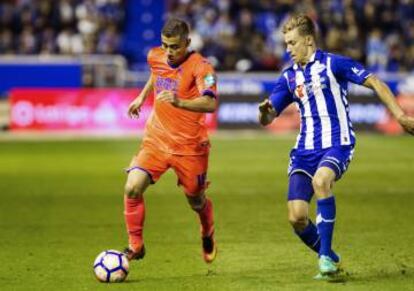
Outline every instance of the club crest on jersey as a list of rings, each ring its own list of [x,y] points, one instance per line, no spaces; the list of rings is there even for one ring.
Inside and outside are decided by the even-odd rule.
[[[213,74],[209,74],[204,77],[204,84],[208,89],[208,87],[212,87],[216,82],[216,78]]]
[[[295,91],[295,95],[300,98],[303,98],[304,97],[304,93],[305,87],[302,83],[301,85],[297,85]]]

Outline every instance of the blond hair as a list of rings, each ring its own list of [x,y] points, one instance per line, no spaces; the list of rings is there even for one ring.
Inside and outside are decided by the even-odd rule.
[[[315,37],[315,27],[314,23],[308,15],[301,13],[300,14],[296,14],[289,18],[283,26],[283,33],[286,33],[297,28],[300,35],[305,36],[310,35],[314,37]]]

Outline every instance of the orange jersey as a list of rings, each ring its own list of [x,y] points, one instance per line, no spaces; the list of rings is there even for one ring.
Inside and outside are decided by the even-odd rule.
[[[209,149],[209,144],[207,130],[205,123],[205,113],[194,112],[174,107],[171,103],[154,100],[154,108],[147,122],[143,142],[143,146],[147,145],[156,147],[162,151],[169,153],[181,155],[201,155],[207,153]],[[179,99],[194,99],[201,96],[206,95],[216,98],[216,78],[214,70],[207,60],[197,53],[191,52],[183,63],[176,67],[169,65],[167,59],[167,55],[164,50],[159,47],[151,49],[148,55],[148,63],[150,67],[153,78],[154,90],[155,95],[165,90],[173,91]]]

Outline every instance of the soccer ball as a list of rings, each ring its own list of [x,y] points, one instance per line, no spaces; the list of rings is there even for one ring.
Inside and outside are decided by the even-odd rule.
[[[129,269],[129,265],[127,257],[122,253],[116,250],[107,250],[100,253],[95,260],[93,266],[95,275],[98,280],[102,282],[121,282],[125,280],[128,274]]]

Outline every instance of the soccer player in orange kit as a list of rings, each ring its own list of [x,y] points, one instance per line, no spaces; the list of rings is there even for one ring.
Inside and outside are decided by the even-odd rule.
[[[217,105],[216,92],[216,76],[214,70],[207,60],[197,53],[190,50],[189,27],[187,23],[178,19],[171,19],[165,23],[161,33],[162,46],[149,50],[147,60],[151,70],[151,75],[145,86],[139,95],[130,105],[128,111],[129,117],[138,118],[141,106],[153,90],[155,98],[154,108],[146,124],[146,128],[140,150],[133,158],[127,171],[128,175],[124,193],[124,213],[129,239],[129,245],[125,252],[129,260],[143,258],[145,254],[143,238],[143,228],[145,216],[145,208],[143,195],[148,186],[156,182],[164,172],[171,168],[176,172],[178,183],[182,187],[191,207],[198,215],[200,220],[203,255],[204,260],[209,264],[215,259],[217,250],[214,238],[213,205],[210,199],[206,197],[208,160],[210,144],[205,123],[205,113],[210,113],[215,111]]]

